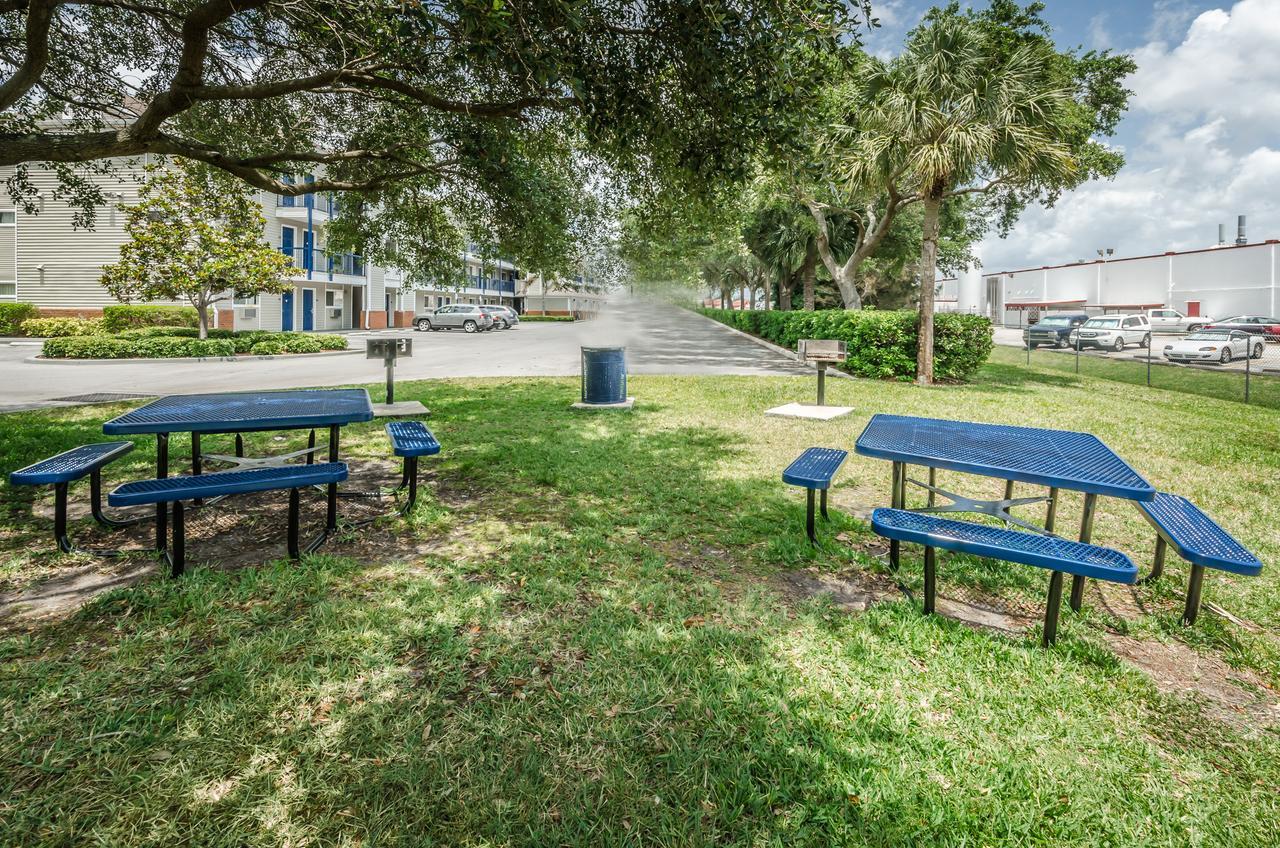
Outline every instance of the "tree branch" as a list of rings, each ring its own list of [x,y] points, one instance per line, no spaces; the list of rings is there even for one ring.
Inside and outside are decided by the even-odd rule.
[[[30,0],[27,4],[25,51],[24,61],[10,77],[0,87],[0,111],[7,110],[26,94],[40,78],[49,60],[49,34],[58,0]]]

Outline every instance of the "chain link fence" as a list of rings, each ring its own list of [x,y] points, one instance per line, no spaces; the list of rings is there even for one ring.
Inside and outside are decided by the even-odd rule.
[[[1078,332],[1050,344],[1030,337],[1024,328],[996,327],[995,340],[998,346],[1018,348],[1018,360],[1026,365],[1061,370],[1156,389],[1176,391],[1280,409],[1280,342],[1270,341],[1264,333],[1204,330],[1189,334],[1150,333],[1139,342],[1127,344],[1113,340],[1084,341]]]

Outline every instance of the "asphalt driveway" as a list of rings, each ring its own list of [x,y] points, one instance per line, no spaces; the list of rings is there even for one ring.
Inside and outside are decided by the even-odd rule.
[[[789,375],[809,373],[791,359],[700,315],[674,307],[623,299],[595,320],[571,323],[525,323],[515,329],[468,335],[459,331],[419,333],[407,330],[348,334],[354,352],[335,355],[225,361],[158,360],[143,362],[31,362],[39,354],[39,345],[21,344],[0,345],[0,412],[77,403],[103,395],[152,396],[166,394],[325,386],[380,381],[383,376],[381,361],[366,360],[362,351],[366,337],[404,335],[414,339],[414,356],[397,365],[397,379],[511,376],[577,376],[580,372],[579,349],[583,346],[627,346],[629,373],[677,375]]]

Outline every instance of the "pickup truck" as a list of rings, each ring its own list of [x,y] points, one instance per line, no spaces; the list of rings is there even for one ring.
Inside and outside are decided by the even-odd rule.
[[[1211,317],[1203,316],[1189,317],[1175,309],[1147,309],[1146,314],[1150,322],[1152,332],[1163,333],[1188,333],[1197,331],[1213,321]]]

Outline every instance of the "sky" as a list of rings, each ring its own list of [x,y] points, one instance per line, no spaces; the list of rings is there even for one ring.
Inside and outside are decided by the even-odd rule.
[[[1242,0],[1233,4],[1172,0],[1047,0],[1045,14],[1059,48],[1107,49],[1133,54],[1139,69],[1126,83],[1133,92],[1128,113],[1110,143],[1124,150],[1127,164],[1113,180],[1091,182],[1062,197],[1053,208],[1029,207],[1006,239],[990,236],[975,249],[985,271],[1012,270],[1095,258],[1098,248],[1113,248],[1119,257],[1212,246],[1217,240],[1217,224],[1228,224],[1228,241],[1234,241],[1237,214],[1247,214],[1249,242],[1280,237],[1280,0]],[[873,14],[882,25],[864,39],[867,50],[887,57],[898,50],[906,33],[933,3],[910,0],[873,0]]]

